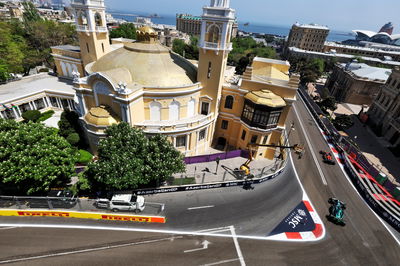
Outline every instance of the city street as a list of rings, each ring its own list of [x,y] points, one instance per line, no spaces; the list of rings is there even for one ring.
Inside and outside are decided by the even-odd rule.
[[[291,143],[298,143],[306,145],[306,151],[302,159],[294,158],[294,162],[303,185],[324,223],[327,230],[325,239],[317,242],[295,243],[238,238],[235,245],[235,238],[229,226],[233,226],[236,235],[266,235],[301,200],[301,188],[296,183],[290,164],[284,173],[275,179],[256,186],[254,190],[244,190],[240,188],[219,189],[184,193],[176,193],[151,196],[148,200],[166,203],[167,224],[156,225],[84,220],[64,220],[52,218],[26,218],[4,217],[0,218],[2,224],[32,223],[38,225],[50,224],[87,226],[122,227],[129,229],[137,228],[145,231],[149,229],[187,231],[193,232],[208,229],[210,233],[223,234],[227,237],[195,236],[179,234],[165,234],[152,232],[125,232],[106,230],[23,228],[2,228],[0,244],[2,248],[0,261],[28,258],[39,256],[35,259],[27,261],[21,260],[18,265],[49,265],[78,264],[92,265],[127,264],[139,259],[142,265],[216,265],[216,263],[227,265],[322,265],[396,265],[399,259],[399,245],[380,221],[359,196],[342,172],[339,166],[326,165],[321,162],[318,151],[329,149],[317,127],[301,101],[297,101],[288,121],[295,121],[296,129],[290,136]],[[324,217],[328,211],[327,199],[334,196],[348,203],[345,218],[347,225],[342,227],[329,223]],[[189,207],[213,206],[213,207],[188,210]],[[225,231],[211,230],[220,226]],[[190,253],[184,250],[200,249]],[[312,139],[312,147],[307,141]],[[321,175],[316,164],[321,168]]]

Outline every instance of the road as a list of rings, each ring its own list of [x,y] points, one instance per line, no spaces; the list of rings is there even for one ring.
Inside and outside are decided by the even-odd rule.
[[[303,185],[327,229],[326,237],[322,241],[302,243],[282,242],[236,238],[230,230],[226,233],[232,237],[220,238],[209,236],[198,236],[137,232],[125,232],[102,230],[17,228],[0,228],[0,261],[7,259],[25,258],[41,255],[45,256],[34,260],[18,262],[22,265],[64,265],[73,263],[77,265],[124,265],[128,264],[147,265],[242,265],[325,265],[397,265],[400,260],[399,245],[375,215],[358,195],[338,166],[323,165],[317,151],[329,149],[317,127],[301,101],[299,99],[290,115],[288,122],[295,121],[296,130],[290,134],[291,143],[305,144],[307,150],[302,159],[294,158],[294,163]],[[165,200],[168,222],[164,225],[151,225],[151,228],[189,230],[195,230],[234,225],[235,233],[253,235],[267,234],[297,203],[301,199],[299,187],[295,185],[293,173],[290,165],[284,174],[275,179],[256,186],[255,190],[248,191],[236,188],[158,195],[154,196],[154,201]],[[347,225],[342,227],[331,224],[323,218],[328,209],[327,199],[332,196],[338,197],[347,203],[346,217]],[[0,221],[22,223],[26,222],[49,223],[47,218],[21,218],[3,217]],[[65,222],[69,224],[115,226],[112,222],[86,221],[74,220]],[[204,240],[212,243],[209,248],[187,253],[183,251],[201,248]],[[311,148],[307,142],[307,137],[313,143]],[[205,208],[189,209],[187,208],[213,206]],[[142,225],[138,228],[148,228],[149,225]],[[320,165],[321,176],[316,163]],[[57,219],[60,225],[64,220]]]

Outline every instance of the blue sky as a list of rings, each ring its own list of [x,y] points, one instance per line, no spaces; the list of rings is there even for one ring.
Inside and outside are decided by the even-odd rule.
[[[399,17],[400,4],[400,0],[290,0],[231,0],[231,6],[236,9],[239,21],[265,24],[280,25],[290,25],[297,21],[303,23],[315,23],[328,26],[332,29],[344,30],[363,29],[378,31],[381,26],[390,21],[394,24],[396,33],[400,32],[400,15]],[[127,0],[105,0],[107,7],[116,10],[133,11],[174,15],[176,13],[190,13],[194,15],[200,15],[202,11],[202,6],[209,4],[210,0],[147,0],[143,1]]]

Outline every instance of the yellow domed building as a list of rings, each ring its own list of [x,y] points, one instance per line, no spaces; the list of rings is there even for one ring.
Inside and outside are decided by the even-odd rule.
[[[104,1],[96,1],[96,6],[89,1],[74,0],[72,6],[77,10],[86,10],[90,28],[92,23],[92,30],[79,33],[81,52],[84,64],[85,76],[81,77],[75,72],[74,84],[81,117],[91,148],[95,152],[100,139],[105,137],[105,131],[108,126],[124,121],[148,134],[165,134],[176,148],[187,156],[204,154],[211,147],[216,147],[222,150],[231,149],[247,149],[248,143],[278,143],[285,127],[285,121],[291,105],[295,101],[298,82],[298,76],[289,76],[289,62],[260,58],[255,58],[251,67],[247,69],[243,76],[235,76],[233,67],[227,67],[227,57],[232,48],[231,35],[235,18],[235,11],[229,7],[229,0],[211,1],[210,5],[203,8],[202,29],[199,44],[199,61],[192,63],[159,43],[157,32],[148,26],[137,29],[137,41],[124,43],[118,47],[105,46],[103,40],[108,38],[108,33],[98,32],[94,22],[99,23],[92,14],[100,14],[97,18],[103,18]],[[275,149],[259,148],[255,156],[273,158]],[[85,55],[95,51],[101,51],[94,55]]]

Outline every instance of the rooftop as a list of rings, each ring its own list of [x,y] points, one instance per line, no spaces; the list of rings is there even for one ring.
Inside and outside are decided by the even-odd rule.
[[[300,28],[308,28],[315,29],[328,30],[330,29],[326,26],[324,26],[312,23],[310,24],[301,24],[297,22],[296,23],[292,25]]]
[[[72,83],[64,81],[60,81],[57,77],[50,75],[46,73],[25,77],[21,80],[8,83],[0,86],[0,100],[3,104],[23,97],[39,93],[45,91],[51,91],[64,93],[69,94],[75,94],[75,91],[72,86]]]
[[[52,46],[51,48],[61,49],[64,50],[68,50],[74,52],[80,52],[80,48],[79,46],[67,45],[60,45],[58,46]]]
[[[386,82],[386,81],[389,77],[391,73],[391,70],[389,69],[374,67],[370,66],[366,64],[362,63],[351,62],[351,63],[344,64],[340,64],[342,68],[352,73],[356,76],[363,79],[368,79],[372,81],[379,81]]]

